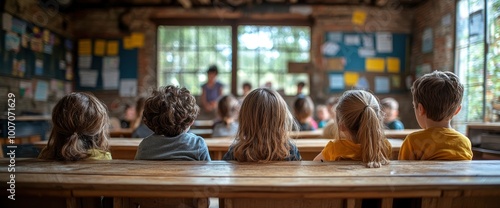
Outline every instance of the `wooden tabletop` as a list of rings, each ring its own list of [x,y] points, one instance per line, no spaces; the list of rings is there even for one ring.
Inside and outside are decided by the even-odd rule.
[[[138,146],[142,140],[142,138],[130,138],[126,139],[122,138],[113,138],[109,140],[111,154],[114,159],[133,159],[137,150]],[[319,154],[330,140],[328,139],[315,139],[295,139],[294,141],[304,161],[305,160],[312,160],[318,154]],[[211,139],[205,139],[205,141],[211,154],[212,160],[221,160],[224,154],[228,151],[229,147],[233,142],[233,138],[213,138]],[[397,155],[402,144],[403,140],[397,139],[389,139],[390,144],[391,142],[393,153],[393,159],[397,159]],[[40,149],[46,146],[47,141],[42,141],[34,143]]]
[[[195,120],[192,126],[190,127],[193,129],[212,129],[212,125],[213,127],[214,121],[212,120]]]
[[[16,193],[35,189],[71,190],[72,196],[108,196],[163,197],[258,197],[263,198],[282,197],[311,198],[340,197],[355,193],[361,194],[365,197],[386,197],[397,196],[399,191],[417,192],[421,195],[439,197],[447,190],[486,190],[482,192],[467,192],[466,196],[488,194],[483,196],[500,195],[500,161],[456,161],[452,162],[430,161],[393,161],[388,165],[372,169],[366,168],[359,162],[348,161],[336,162],[314,162],[310,161],[292,162],[245,163],[219,161],[205,162],[193,161],[189,162],[173,161],[142,161],[126,160],[65,162],[57,162],[32,159],[16,159]],[[11,173],[5,168],[0,168],[0,178],[8,178]],[[0,159],[0,166],[6,167],[10,164],[9,159]],[[2,183],[1,187],[6,189],[8,184]],[[40,196],[47,193],[37,192]],[[457,195],[464,192],[453,192]]]

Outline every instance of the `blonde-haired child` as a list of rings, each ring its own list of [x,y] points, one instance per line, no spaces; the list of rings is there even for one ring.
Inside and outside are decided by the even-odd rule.
[[[345,92],[340,99],[337,108],[336,123],[338,126],[339,134],[338,139],[333,140],[328,143],[321,153],[316,156],[315,161],[322,160],[332,161],[343,160],[361,160],[368,168],[377,168],[383,165],[388,164],[391,152],[391,146],[384,134],[383,115],[377,100],[371,93],[360,90],[351,90]]]
[[[236,136],[239,124],[238,123],[237,118],[239,111],[239,102],[234,96],[230,95],[224,95],[219,101],[217,106],[219,116],[221,120],[214,123],[212,128],[213,130],[212,137],[221,137]]]
[[[239,115],[239,126],[238,133],[233,144],[230,146],[229,150],[223,157],[224,160],[234,160],[242,162],[281,161],[286,160],[290,161],[297,160],[302,160],[299,151],[290,138],[289,133],[296,125],[293,117],[289,111],[286,103],[280,95],[274,90],[267,88],[259,88],[252,91],[247,95],[242,104]]]
[[[91,94],[76,92],[65,96],[54,106],[52,113],[52,128],[47,145],[42,151],[39,156],[40,159],[44,159],[66,161],[75,161],[88,159],[95,160],[112,160],[111,154],[108,151],[108,131],[109,119],[106,106],[99,100]]]

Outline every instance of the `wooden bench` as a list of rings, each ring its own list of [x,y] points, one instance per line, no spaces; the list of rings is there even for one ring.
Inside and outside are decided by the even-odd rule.
[[[134,138],[126,139],[116,138],[112,138],[109,142],[110,146],[110,150],[111,154],[114,159],[134,159],[138,146],[142,140],[141,138]],[[330,140],[326,139],[296,139],[294,141],[298,148],[303,160],[313,160],[315,156],[319,154]],[[233,138],[215,138],[211,139],[204,139],[207,145],[210,152],[211,158],[213,160],[221,160],[224,154],[228,151],[229,147],[233,142]],[[397,159],[398,154],[403,141],[399,139],[389,139],[392,146],[392,159]],[[35,144],[39,149],[43,149],[46,145],[47,141],[42,141],[40,142],[36,142]]]
[[[50,203],[54,207],[95,207],[90,203],[82,206],[82,199],[100,199],[101,196],[113,198],[114,207],[148,207],[143,204],[154,198],[176,199],[181,198],[205,199],[210,196],[219,198],[221,207],[345,207],[352,208],[361,206],[365,199],[380,199],[378,207],[389,208],[395,203],[394,199],[403,198],[419,198],[422,207],[498,207],[498,199],[500,195],[500,161],[456,161],[452,162],[434,161],[392,161],[389,165],[373,169],[366,168],[359,162],[350,161],[334,162],[314,162],[310,161],[292,162],[243,163],[220,161],[204,162],[115,160],[109,161],[56,162],[31,159],[20,159],[16,161],[15,186],[16,201],[9,200],[7,191],[1,192],[0,204],[10,207],[21,207],[22,203],[43,207]],[[0,178],[7,180],[11,175],[6,168],[0,168]],[[0,159],[0,166],[5,167],[9,165],[9,159]],[[4,190],[9,189],[4,181],[0,186]],[[59,199],[59,205],[54,203]]]

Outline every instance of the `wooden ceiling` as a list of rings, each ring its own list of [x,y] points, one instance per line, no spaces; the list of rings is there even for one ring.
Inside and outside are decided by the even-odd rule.
[[[111,8],[118,7],[130,8],[135,7],[182,7],[187,9],[203,7],[226,6],[231,7],[234,9],[242,9],[248,7],[260,5],[276,6],[307,5],[361,5],[379,7],[383,7],[388,5],[395,6],[413,7],[427,0],[57,0],[60,4],[60,10],[68,12],[85,9]],[[44,2],[49,0],[39,0]]]

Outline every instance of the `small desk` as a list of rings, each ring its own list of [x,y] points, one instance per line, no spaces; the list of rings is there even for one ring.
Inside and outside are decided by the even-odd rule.
[[[142,138],[131,138],[127,139],[117,138],[113,138],[109,140],[110,147],[110,151],[112,155],[113,159],[134,159],[138,146],[142,140]],[[316,138],[312,139],[295,139],[294,141],[304,161],[305,160],[313,160],[323,149],[330,140],[328,139],[319,139]],[[207,145],[211,155],[212,160],[221,160],[224,154],[228,151],[229,147],[233,142],[233,138],[213,138],[211,139],[204,139]],[[388,139],[392,146],[392,159],[397,159],[403,140],[395,139]],[[37,142],[34,144],[40,149],[46,146],[47,141],[43,141]]]
[[[191,129],[212,129],[213,124],[214,124],[213,120],[195,120],[192,126],[191,125]]]
[[[299,161],[290,162],[244,163],[217,161],[208,162],[200,161],[137,161],[127,160],[62,162],[28,159],[16,159],[15,192],[16,201],[8,200],[8,190],[1,193],[0,203],[7,207],[50,207],[46,204],[58,200],[66,203],[66,207],[83,207],[77,200],[86,197],[92,198],[113,197],[115,202],[127,202],[125,199],[142,198],[147,201],[154,197],[171,198],[196,198],[217,197],[221,200],[220,207],[265,207],[269,208],[284,207],[296,208],[301,207],[361,207],[362,199],[373,198],[381,199],[383,208],[393,207],[393,198],[418,198],[422,200],[422,207],[498,207],[498,199],[500,195],[500,161],[392,161],[386,166],[370,169],[355,161],[325,162]],[[0,168],[0,178],[8,180],[11,173],[5,168]],[[9,159],[0,159],[0,166],[6,167],[10,164]],[[4,182],[0,187],[6,190],[8,185]],[[115,203],[115,207],[126,206]]]
[[[119,129],[111,130],[109,131],[110,137],[118,138],[130,138],[132,137],[133,129],[129,128],[122,128],[124,129]]]

